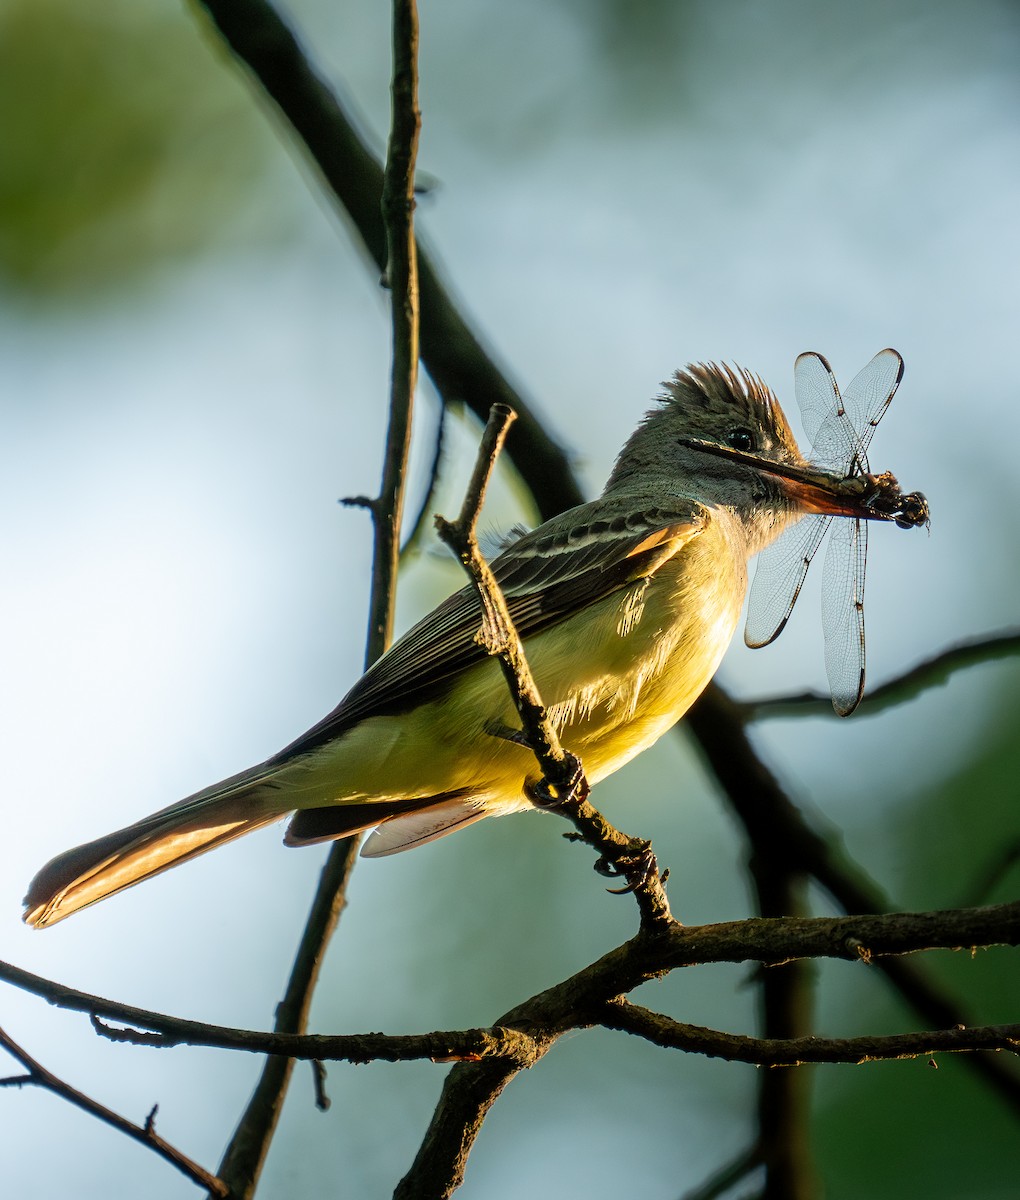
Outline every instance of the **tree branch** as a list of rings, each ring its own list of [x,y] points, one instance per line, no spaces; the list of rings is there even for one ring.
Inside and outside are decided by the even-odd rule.
[[[964,641],[923,661],[899,676],[877,687],[865,697],[866,715],[873,715],[916,698],[928,690],[945,684],[954,673],[967,667],[1020,655],[1020,631],[1007,631]],[[797,715],[815,715],[836,716],[829,695],[809,691],[743,701],[740,706],[749,720]]]
[[[766,1170],[761,1200],[810,1200],[816,1193],[816,1179],[811,1161],[809,1136],[811,1072],[763,1072],[757,1081],[758,1159]],[[804,1038],[812,1030],[812,995],[813,964],[799,959],[759,973],[759,1006],[765,1039],[787,1041]],[[807,910],[807,880],[803,872],[787,870],[787,860],[774,858],[765,848],[754,844],[749,865],[757,897],[758,911],[763,917],[804,916]]]
[[[432,514],[434,500],[439,480],[445,446],[445,438],[446,424],[449,410],[446,405],[440,403],[432,455],[427,474],[426,488],[406,536],[400,549],[401,563],[405,562],[407,557],[417,552]]]
[[[502,1015],[497,1025],[536,1031],[538,1053],[544,1053],[558,1036],[569,1029],[598,1022],[608,1002],[671,969],[711,961],[758,961],[770,966],[803,958],[832,957],[869,962],[880,955],[912,952],[937,942],[943,946],[982,945],[1002,939],[1014,945],[1020,938],[1020,906],[1019,902],[990,909],[961,910],[939,913],[832,918],[762,919],[693,928],[676,925],[653,933],[643,932],[585,969]],[[462,1180],[466,1159],[487,1110],[516,1072],[498,1062],[477,1063],[459,1063],[449,1074],[431,1124],[414,1163],[395,1193],[397,1200],[449,1197]],[[993,926],[999,931],[987,938]]]
[[[876,914],[890,911],[891,902],[861,869],[852,869],[827,840],[811,827],[751,746],[738,704],[719,688],[707,689],[685,718],[735,815],[742,824],[754,854],[769,858],[780,869],[812,876],[847,913]],[[886,958],[878,965],[901,996],[930,1027],[943,1028],[973,1024],[961,1005],[916,965],[899,958]],[[999,1057],[978,1055],[966,1061],[1015,1112],[1020,1112],[1020,1080]]]
[[[274,1028],[279,1035],[300,1035],[306,1029],[312,998],[327,948],[346,903],[347,887],[357,854],[358,839],[347,839],[332,846],[325,862],[283,997],[277,1008]],[[266,1061],[255,1089],[225,1150],[218,1169],[220,1177],[227,1182],[232,1200],[246,1200],[253,1195],[280,1115],[293,1069],[293,1059],[273,1056]]]
[[[668,926],[673,920],[657,865],[648,841],[628,837],[609,824],[587,799],[590,789],[579,760],[564,749],[544,707],[526,658],[525,651],[493,572],[481,553],[476,536],[476,528],[489,478],[515,413],[504,405],[494,405],[485,429],[474,468],[458,519],[452,523],[441,517],[435,518],[439,536],[459,558],[475,586],[484,613],[480,640],[485,649],[498,660],[522,724],[522,739],[533,752],[543,776],[542,794],[532,798],[538,805],[571,821],[582,839],[599,851],[601,857],[595,867],[627,879],[626,891],[635,894],[644,927]]]
[[[704,964],[758,962],[770,967],[800,959],[825,957],[869,963],[890,955],[1020,943],[1020,901],[993,906],[943,911],[815,918],[763,918],[689,927],[674,923],[668,930],[644,931],[573,975],[510,1010],[492,1029],[394,1037],[380,1035],[302,1035],[242,1030],[199,1022],[136,1007],[68,987],[0,960],[0,978],[59,1007],[160,1034],[157,1045],[197,1045],[310,1059],[431,1058],[448,1061],[451,1056],[527,1057],[532,1051],[512,1036],[500,1046],[487,1039],[514,1029],[533,1039],[592,1022],[594,1009],[669,971]]]
[[[726,1033],[678,1021],[619,998],[608,1003],[599,1011],[599,1023],[605,1027],[637,1035],[659,1046],[766,1067],[794,1067],[807,1063],[854,1064],[926,1057],[942,1052],[955,1053],[983,1050],[1004,1050],[1020,1055],[1020,1024],[1013,1024],[845,1038],[802,1037],[796,1038],[758,1038]]]
[[[0,1028],[0,1045],[26,1069],[28,1075],[7,1079],[0,1079],[0,1086],[18,1086],[33,1085],[43,1088],[150,1149],[214,1197],[224,1198],[230,1194],[224,1181],[211,1174],[157,1134],[155,1130],[155,1114],[158,1106],[154,1106],[142,1127],[121,1116],[73,1087],[51,1073],[14,1042],[4,1030]]]
[[[383,170],[354,123],[330,87],[319,77],[296,38],[267,0],[199,0],[234,55],[253,77],[260,92],[266,94],[305,150],[329,193],[349,219],[376,269],[382,273],[386,266],[386,242],[380,211]],[[511,460],[533,496],[544,520],[581,502],[583,497],[563,448],[549,436],[526,401],[494,363],[448,293],[427,250],[418,239],[417,252],[421,299],[421,358],[445,405],[465,404],[483,424],[493,402],[512,406],[518,418],[507,445]]]
[[[419,351],[419,306],[417,261],[413,226],[415,166],[420,125],[417,97],[418,14],[413,0],[394,0],[391,134],[382,184],[381,209],[387,255],[385,272],[391,295],[392,358],[389,416],[380,493],[368,506],[373,520],[374,548],[365,661],[367,669],[387,648],[392,638],[399,545]],[[325,952],[345,903],[346,890],[360,841],[350,837],[330,847],[284,999],[277,1011],[276,1030],[298,1034],[306,1028],[311,999]],[[238,1200],[246,1200],[253,1195],[282,1107],[294,1064],[274,1056],[267,1061],[255,1091],[224,1154],[219,1171]]]

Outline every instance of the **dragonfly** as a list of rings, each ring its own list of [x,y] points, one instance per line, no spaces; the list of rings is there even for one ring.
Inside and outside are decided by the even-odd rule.
[[[809,567],[826,533],[831,531],[825,559],[822,604],[826,670],[834,709],[842,717],[855,711],[864,694],[865,672],[864,592],[868,537],[867,520],[858,516],[806,515],[759,554],[749,600],[744,642],[753,649],[773,642],[784,628],[800,594]],[[829,362],[815,351],[799,355],[795,365],[795,393],[811,448],[811,466],[844,477],[840,490],[856,499],[871,519],[894,521],[902,529],[930,525],[929,503],[921,492],[903,493],[892,473],[872,475],[866,451],[901,382],[904,367],[901,355],[889,348],[875,355],[841,394]]]

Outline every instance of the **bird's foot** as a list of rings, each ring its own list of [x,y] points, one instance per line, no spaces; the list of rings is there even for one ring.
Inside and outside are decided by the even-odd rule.
[[[564,752],[564,757],[558,768],[555,778],[545,777],[526,786],[526,793],[529,799],[536,807],[549,809],[569,804],[576,804],[586,799],[590,790],[580,760],[569,752]]]
[[[596,872],[608,878],[624,878],[628,881],[625,886],[617,889],[606,889],[612,894],[629,894],[644,885],[657,869],[657,863],[650,842],[641,840],[634,843],[631,853],[625,854],[614,861],[605,856],[601,857],[593,864]]]

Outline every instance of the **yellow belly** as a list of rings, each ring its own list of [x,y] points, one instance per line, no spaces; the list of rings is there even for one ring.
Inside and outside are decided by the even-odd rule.
[[[736,628],[747,580],[742,547],[715,521],[648,580],[616,594],[526,642],[527,657],[543,699],[566,748],[578,756],[591,783],[606,777],[653,743],[684,714],[714,674]],[[497,661],[489,659],[462,673],[444,694],[406,713],[368,718],[311,758],[281,772],[293,808],[327,803],[421,797],[464,790],[491,811],[510,811],[528,806],[523,789],[540,777],[532,752],[489,731],[520,726]]]

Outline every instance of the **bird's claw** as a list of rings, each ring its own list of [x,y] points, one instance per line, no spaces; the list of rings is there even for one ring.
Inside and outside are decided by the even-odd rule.
[[[589,790],[580,759],[566,751],[563,766],[566,777],[563,781],[551,784],[545,777],[527,786],[528,799],[537,807],[544,808],[555,808],[565,804],[575,803],[586,798]]]
[[[608,893],[620,895],[632,893],[638,888],[644,885],[657,869],[657,863],[650,842],[642,842],[633,853],[622,856],[614,861],[605,856],[600,857],[593,865],[596,872],[608,878],[626,878],[627,882],[626,886],[615,889],[607,889]]]

